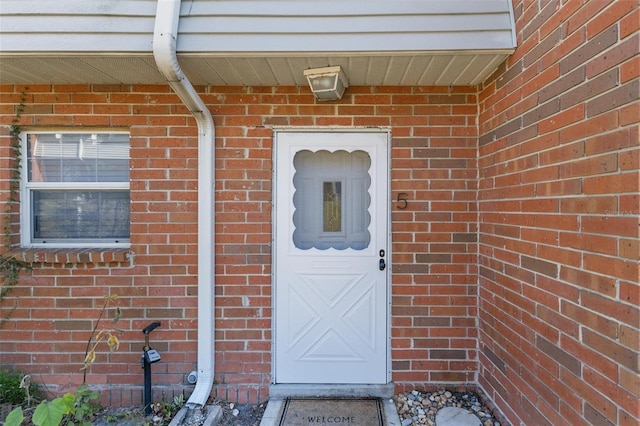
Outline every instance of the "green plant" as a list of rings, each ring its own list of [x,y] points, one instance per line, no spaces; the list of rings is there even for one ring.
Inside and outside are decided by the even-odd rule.
[[[30,376],[24,375],[17,371],[0,370],[0,403],[8,403],[14,405],[18,405],[27,406],[31,405],[32,398],[39,395],[39,391],[35,384],[31,383]]]
[[[21,94],[20,101],[16,108],[15,116],[12,120],[10,130],[10,145],[13,156],[15,160],[9,188],[5,211],[2,219],[3,233],[4,240],[3,245],[4,250],[0,255],[0,306],[11,288],[15,286],[18,282],[20,271],[24,269],[30,270],[30,265],[17,259],[10,255],[11,248],[13,205],[18,202],[20,185],[21,171],[21,157],[20,120],[25,107],[26,93],[27,87]],[[0,319],[0,327],[1,329],[17,307],[17,300],[15,300],[13,306],[9,308],[2,315]]]
[[[174,397],[172,401],[170,402],[163,401],[152,404],[151,406],[154,416],[154,424],[165,424],[165,420],[173,418],[178,411],[184,406],[185,402],[183,393],[179,395]]]
[[[75,412],[72,414],[75,421],[73,424],[80,424],[82,425],[89,424],[96,410],[102,408],[99,403],[95,402],[100,396],[99,392],[91,390],[84,384],[78,388],[76,392],[75,407]]]
[[[112,323],[117,322],[121,317],[122,313],[118,304],[118,295],[106,295],[102,308],[95,324],[87,341],[83,370],[83,384],[73,393],[66,393],[62,396],[49,401],[42,401],[33,412],[32,421],[36,426],[59,426],[63,425],[90,426],[95,411],[102,407],[94,401],[100,397],[98,392],[90,390],[86,384],[86,373],[88,368],[95,361],[97,345],[105,340],[111,351],[117,350],[119,346],[119,341],[115,335],[116,332],[122,332],[122,330],[114,329],[103,329],[98,331],[98,327],[106,312],[113,310]],[[20,426],[24,419],[24,412],[20,406],[11,411],[4,426]]]
[[[37,426],[58,426],[63,425],[90,426],[93,414],[97,409],[101,408],[99,404],[95,402],[99,397],[99,393],[91,390],[84,384],[77,389],[75,393],[66,393],[61,397],[55,398],[50,401],[43,401],[36,407],[31,419],[32,423]],[[17,426],[21,424],[24,419],[24,414],[22,407],[18,407],[10,413],[5,422],[5,426]]]
[[[115,333],[118,332],[122,334],[123,330],[115,329],[104,329],[97,331],[101,320],[107,310],[112,309],[113,311],[112,323],[116,323],[121,318],[122,312],[118,304],[118,295],[105,295],[103,306],[96,322],[87,342],[83,369],[83,384],[86,383],[86,375],[88,367],[95,361],[96,355],[96,348],[101,341],[106,340],[108,346],[111,352],[119,349],[119,341]]]
[[[18,283],[20,271],[25,270],[31,270],[31,266],[10,256],[4,254],[0,254],[0,304],[5,298],[5,297],[12,287],[13,287]],[[9,308],[7,312],[2,314],[0,321],[0,330],[11,316],[17,307],[17,300],[15,300],[13,306]]]
[[[97,409],[101,408],[99,404],[95,402],[99,397],[99,393],[91,390],[84,384],[77,389],[75,393],[67,393],[62,396],[49,401],[42,401],[36,408],[32,417],[32,422],[37,426],[52,426],[67,425],[90,426],[93,414]]]
[[[135,414],[139,414],[143,410],[138,410],[138,413],[134,412],[133,414],[131,412],[120,412],[108,414],[105,415],[104,418],[108,423],[121,423],[132,417],[134,413]]]
[[[59,397],[49,401],[42,401],[36,408],[32,417],[32,422],[38,426],[57,426],[62,424],[63,417],[72,413],[76,396],[70,393],[66,393],[63,397]]]
[[[16,426],[21,425],[24,419],[24,415],[21,407],[15,409],[11,412],[9,414],[5,420],[4,426]]]
[[[20,388],[20,384],[21,378],[19,372],[4,370],[0,370],[0,403],[10,403],[14,405],[21,405],[25,403],[26,399],[26,394],[25,389]]]

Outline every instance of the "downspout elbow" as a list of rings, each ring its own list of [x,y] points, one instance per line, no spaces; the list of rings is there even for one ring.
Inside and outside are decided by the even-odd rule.
[[[213,119],[209,110],[182,71],[178,62],[176,50],[180,7],[180,0],[158,0],[153,40],[153,53],[158,68],[168,83],[195,118],[198,126],[198,326],[197,383],[186,404],[204,406],[209,398],[214,382],[214,264],[214,234],[215,224],[214,213],[215,152],[214,148],[215,130]]]

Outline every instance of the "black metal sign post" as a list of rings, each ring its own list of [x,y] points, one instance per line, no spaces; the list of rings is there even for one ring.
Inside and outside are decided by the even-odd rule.
[[[162,324],[159,322],[153,322],[142,330],[145,336],[145,345],[143,348],[142,361],[141,363],[144,370],[144,400],[145,414],[147,415],[151,414],[152,409],[151,408],[151,364],[160,361],[161,357],[157,350],[153,349],[149,346],[149,333]]]

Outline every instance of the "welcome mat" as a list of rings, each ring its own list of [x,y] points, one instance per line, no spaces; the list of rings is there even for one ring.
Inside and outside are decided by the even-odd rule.
[[[330,399],[308,398],[289,398],[284,402],[283,413],[278,426],[307,426],[311,425],[332,426],[356,425],[361,426],[385,426],[382,401],[377,398],[350,398]]]

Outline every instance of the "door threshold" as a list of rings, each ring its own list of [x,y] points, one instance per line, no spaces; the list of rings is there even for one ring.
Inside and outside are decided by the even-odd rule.
[[[394,383],[386,384],[271,384],[269,390],[269,399],[283,399],[291,397],[333,397],[337,398],[354,397],[358,397],[391,398],[394,394]]]

